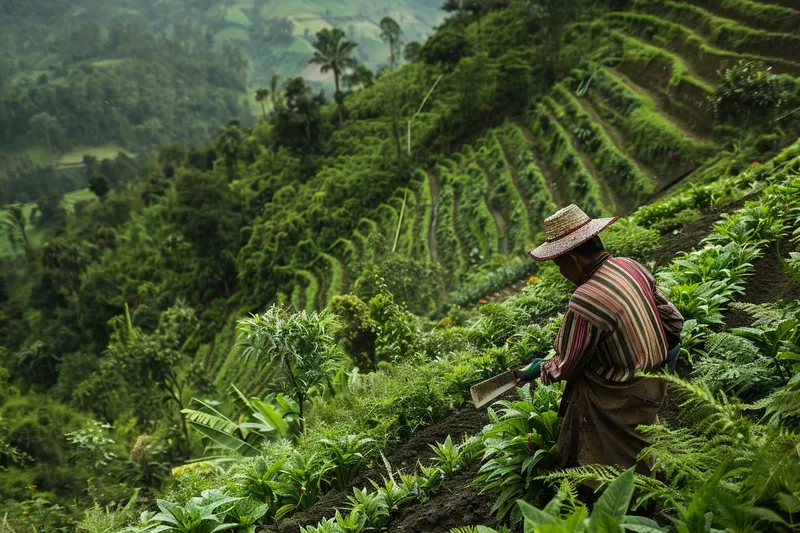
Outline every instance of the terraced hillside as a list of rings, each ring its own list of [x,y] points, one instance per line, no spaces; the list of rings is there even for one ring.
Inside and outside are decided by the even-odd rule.
[[[356,279],[347,272],[394,249],[416,259],[428,259],[441,264],[451,276],[453,290],[466,272],[488,262],[495,253],[521,257],[532,244],[544,218],[556,207],[576,202],[591,214],[626,214],[674,185],[699,181],[718,170],[719,152],[731,149],[731,130],[717,127],[708,99],[722,72],[740,59],[761,60],[783,75],[783,83],[796,92],[800,84],[800,12],[793,7],[767,3],[712,1],[682,2],[635,0],[627,11],[611,11],[589,25],[574,25],[572,40],[590,35],[597,51],[582,67],[573,69],[522,116],[489,131],[433,167],[419,170],[408,188],[397,189],[390,203],[379,206],[372,217],[362,220],[350,240],[337,244],[324,261],[325,266],[301,275],[290,301],[298,308],[312,309],[309,304],[315,297],[320,305]],[[309,288],[322,294],[299,298]]]

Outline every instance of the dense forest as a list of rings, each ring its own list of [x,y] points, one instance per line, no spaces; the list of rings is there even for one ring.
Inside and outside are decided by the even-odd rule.
[[[438,7],[414,0],[392,1],[379,8],[371,4],[338,6],[292,5],[264,0],[244,2],[165,2],[122,0],[106,2],[96,0],[62,1],[37,0],[30,2],[9,1],[0,6],[0,39],[4,52],[0,59],[0,188],[1,202],[34,201],[53,189],[61,193],[86,187],[77,174],[68,170],[75,158],[98,151],[111,160],[119,152],[141,154],[167,141],[203,142],[214,129],[234,117],[250,125],[256,105],[247,94],[252,86],[268,86],[272,77],[287,78],[302,74],[317,88],[333,89],[333,79],[308,63],[317,31],[340,23],[350,38],[361,40],[352,58],[372,68],[388,63],[387,46],[379,20],[386,15],[396,15],[405,25],[404,39],[423,39],[441,17]],[[357,76],[350,76],[344,82],[363,83]],[[51,167],[55,166],[59,178],[53,181]]]
[[[0,155],[43,141],[47,151],[114,143],[135,149],[108,159],[84,153],[65,175],[15,155],[6,157],[2,220],[8,236],[0,266],[0,531],[174,532],[549,531],[796,531],[800,522],[800,377],[800,142],[800,3],[741,0],[447,0],[434,34],[418,43],[399,15],[379,17],[382,69],[359,57],[358,33],[332,24],[312,33],[304,63],[334,78],[328,90],[300,75],[251,78],[251,50],[214,37],[203,21],[110,22],[120,9],[153,10],[168,2],[86,3],[87,17],[48,28],[74,1],[3,2],[0,14],[16,28],[0,35],[5,50],[0,89]],[[543,239],[543,219],[572,202],[592,216],[622,215],[602,237],[610,252],[649,264],[664,292],[687,319],[663,424],[647,428],[655,479],[606,466],[559,469],[555,459],[561,385],[521,387],[487,410],[467,405],[470,385],[551,350],[571,289],[552,264],[535,265],[524,254]],[[603,494],[590,510],[581,499],[586,481]],[[183,3],[209,13],[217,1]],[[39,54],[48,66],[33,77]]]

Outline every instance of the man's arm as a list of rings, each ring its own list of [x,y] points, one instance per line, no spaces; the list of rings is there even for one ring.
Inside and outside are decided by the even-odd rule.
[[[683,328],[684,319],[678,310],[657,287],[654,276],[642,265],[637,262],[630,260],[642,274],[646,279],[651,289],[660,318],[666,334],[678,340],[680,339],[680,334]]]
[[[569,380],[579,373],[594,351],[604,332],[601,328],[591,322],[579,313],[569,310],[565,316],[560,330],[554,343],[556,354],[553,358],[543,362],[541,368],[541,379],[543,384],[548,384],[554,381]]]
[[[679,339],[684,323],[684,318],[675,305],[671,303],[659,289],[655,288],[653,293],[659,314],[665,331],[668,336]]]

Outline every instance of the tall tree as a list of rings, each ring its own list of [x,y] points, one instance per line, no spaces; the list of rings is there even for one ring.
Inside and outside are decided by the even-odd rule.
[[[345,32],[340,28],[336,27],[331,29],[323,29],[316,34],[316,40],[314,44],[315,52],[309,63],[320,65],[321,73],[333,72],[335,84],[335,98],[338,108],[339,124],[343,124],[343,96],[340,90],[340,77],[346,69],[355,67],[356,61],[351,55],[357,44],[346,39]]]
[[[269,96],[268,89],[261,88],[256,90],[255,101],[261,104],[263,116],[265,120],[267,119],[266,110],[264,102]]]
[[[270,85],[269,89],[270,93],[270,97],[273,107],[273,112],[277,109],[281,102],[280,95],[278,88],[278,82],[281,77],[277,74],[273,74],[270,80]]]
[[[422,46],[418,41],[412,41],[405,46],[404,53],[404,59],[409,62],[415,62],[419,60]]]
[[[401,43],[402,31],[398,23],[393,18],[386,16],[380,22],[381,31],[380,36],[381,40],[388,43],[390,48],[390,69],[395,69],[396,57],[400,54],[399,50]]]
[[[52,150],[51,135],[56,132],[59,127],[58,120],[50,114],[45,112],[41,112],[31,117],[30,122],[31,127],[34,132],[45,137],[49,154],[53,162],[55,161]]]
[[[235,169],[240,147],[244,137],[237,123],[232,123],[220,131],[217,137],[215,145],[217,150],[223,157],[225,162],[229,182],[235,178]]]

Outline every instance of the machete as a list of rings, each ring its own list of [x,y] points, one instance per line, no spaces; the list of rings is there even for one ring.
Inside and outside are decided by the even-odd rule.
[[[473,403],[476,408],[482,407],[507,391],[513,389],[517,384],[517,379],[512,369],[500,374],[479,383],[471,387],[470,391]]]

